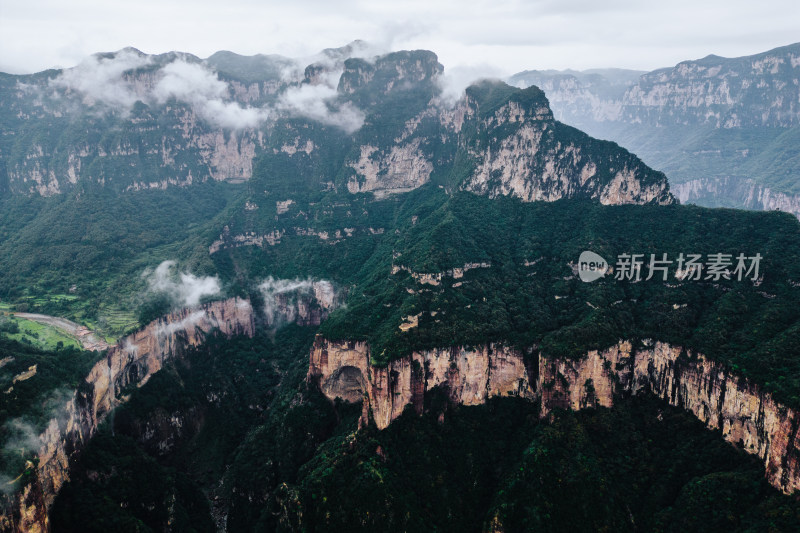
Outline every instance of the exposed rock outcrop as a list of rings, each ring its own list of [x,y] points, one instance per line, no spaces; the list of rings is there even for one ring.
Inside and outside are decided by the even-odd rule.
[[[330,232],[311,228],[296,227],[283,229],[277,229],[265,234],[257,234],[253,232],[247,232],[243,234],[232,234],[227,227],[220,236],[209,248],[209,254],[213,254],[225,249],[229,249],[247,246],[255,246],[263,248],[279,244],[288,231],[292,234],[303,237],[315,237],[327,244],[334,245],[356,234],[377,235],[382,235],[386,229],[369,227],[353,228],[345,227],[341,229],[337,229]]]
[[[356,342],[334,342],[318,337],[311,351],[308,380],[319,384],[320,390],[332,400],[338,397],[351,402],[363,400],[362,424],[372,421],[381,429],[386,427],[408,407],[422,412],[426,393],[435,387],[443,388],[453,403],[476,406],[495,396],[515,396],[539,400],[543,418],[554,409],[577,409],[596,406],[611,407],[618,395],[649,391],[673,405],[689,410],[710,429],[719,431],[724,438],[763,460],[769,482],[787,494],[800,489],[800,413],[782,405],[756,384],[733,374],[722,365],[692,351],[660,342],[645,341],[638,347],[625,340],[605,350],[592,350],[581,360],[549,358],[543,355],[526,357],[518,351],[503,345],[493,344],[475,348],[456,347],[418,352],[379,368],[371,364],[369,346]]]
[[[729,59],[712,55],[701,59],[681,62],[673,67],[647,72],[607,69],[582,71],[525,71],[511,77],[508,83],[521,87],[536,86],[545,91],[556,118],[580,129],[595,137],[612,140],[633,151],[652,167],[665,172],[670,178],[673,193],[681,199],[712,207],[721,206],[796,212],[795,184],[799,169],[796,154],[800,122],[800,42],[750,56]]]
[[[474,168],[461,185],[463,189],[490,196],[511,195],[526,201],[553,201],[565,198],[593,198],[607,205],[656,203],[661,204],[675,204],[675,199],[669,192],[666,176],[649,168],[635,156],[615,145],[593,139],[578,131],[555,121],[544,93],[535,87],[511,95],[508,101],[495,109],[482,100],[487,98],[480,93],[500,89],[474,86],[467,90],[466,106],[474,109],[469,115],[475,117],[463,128],[468,131],[474,128],[477,132],[464,137],[460,142],[466,145],[469,158],[474,162]]]
[[[348,191],[352,193],[365,192],[379,192],[386,193],[404,192],[417,188],[428,182],[434,166],[420,149],[421,139],[417,138],[405,144],[392,146],[385,154],[375,146],[367,145],[361,146],[360,159],[349,164],[355,171],[356,175],[350,178],[347,184]]]
[[[763,210],[778,210],[790,213],[800,218],[800,195],[783,194],[748,179],[724,178],[703,178],[682,183],[672,185],[672,190],[682,203],[696,203],[704,205],[738,206],[746,209]]]
[[[108,82],[120,85],[125,100],[109,102],[87,87],[83,68],[54,71],[51,78],[18,76],[0,80],[0,115],[24,119],[23,127],[3,130],[15,150],[0,149],[0,162],[5,169],[10,193],[48,196],[68,192],[80,184],[113,188],[120,192],[190,186],[211,180],[241,183],[254,177],[254,161],[263,160],[262,180],[274,172],[313,188],[371,194],[378,198],[410,191],[438,179],[442,188],[460,188],[491,196],[512,195],[527,201],[548,201],[585,196],[606,203],[673,203],[665,178],[619,147],[589,138],[555,121],[545,95],[536,89],[516,89],[497,81],[483,82],[467,90],[467,96],[454,104],[442,90],[443,67],[434,53],[422,50],[393,52],[368,59],[350,57],[355,49],[325,52],[329,59],[292,74],[292,67],[279,58],[236,58],[225,52],[208,59],[221,71],[213,72],[198,58],[184,54],[146,55],[130,49],[102,57],[106,61],[133,58],[132,67]],[[206,75],[216,88],[213,95],[163,94],[165,81],[178,68]],[[70,116],[88,117],[87,137],[70,134]],[[45,122],[53,133],[45,140],[36,135]],[[313,99],[303,105],[291,104],[296,98]],[[272,186],[253,188],[268,194]],[[333,129],[322,133],[316,123]],[[308,91],[321,83],[324,91]],[[248,64],[255,72],[243,71]]]
[[[750,56],[727,58],[711,55],[701,59],[683,61],[672,67],[647,72],[612,69],[579,72],[573,71],[525,71],[514,75],[508,81],[516,86],[525,87],[534,85],[545,91],[554,108],[557,118],[576,125],[590,120],[598,122],[620,122],[658,126],[680,125],[709,125],[716,128],[734,128],[746,126],[789,127],[800,125],[800,109],[797,105],[800,89],[796,82],[800,69],[800,42]]]
[[[6,528],[22,532],[43,532],[49,530],[47,512],[60,488],[69,478],[70,463],[96,431],[99,424],[112,409],[127,399],[126,390],[133,386],[141,386],[170,359],[186,347],[199,345],[213,329],[226,336],[241,335],[253,336],[255,329],[255,313],[249,301],[237,298],[213,302],[196,309],[184,309],[154,321],[109,349],[105,356],[97,362],[83,382],[55,417],[49,421],[44,432],[39,436],[38,464],[33,481],[24,487],[9,515],[5,516]]]

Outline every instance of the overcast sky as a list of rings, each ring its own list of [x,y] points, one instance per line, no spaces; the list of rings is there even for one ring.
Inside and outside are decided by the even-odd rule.
[[[326,47],[339,47],[355,39],[364,39],[387,49],[425,48],[435,51],[446,68],[472,66],[497,74],[510,74],[525,69],[617,67],[651,70],[713,53],[728,57],[747,55],[800,41],[800,0],[658,0],[413,0],[409,1],[303,0],[125,0],[0,0],[0,72],[29,73],[56,66],[71,67],[92,53],[132,46],[150,54],[178,50],[206,57],[218,50],[229,50],[241,54],[276,53],[294,57],[308,56]]]

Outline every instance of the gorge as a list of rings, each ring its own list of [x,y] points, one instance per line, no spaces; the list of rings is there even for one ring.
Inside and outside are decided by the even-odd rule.
[[[500,343],[474,347],[454,347],[415,352],[409,357],[393,361],[383,368],[370,364],[370,349],[365,343],[349,341],[334,342],[318,337],[311,352],[308,377],[331,400],[338,398],[351,402],[364,401],[360,425],[372,423],[383,430],[408,407],[422,413],[426,393],[435,387],[444,387],[451,402],[466,405],[479,405],[496,396],[514,396],[540,401],[540,416],[545,418],[555,409],[580,409],[588,407],[611,407],[618,395],[649,391],[671,405],[687,409],[710,429],[718,431],[724,439],[763,460],[768,482],[788,494],[800,488],[800,439],[797,434],[800,421],[797,411],[783,406],[753,383],[732,373],[722,365],[681,347],[650,340],[639,343],[624,341],[603,350],[592,350],[579,360],[551,358],[539,353],[528,355]]]

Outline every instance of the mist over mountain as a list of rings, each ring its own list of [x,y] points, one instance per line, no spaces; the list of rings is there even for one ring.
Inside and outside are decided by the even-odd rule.
[[[2,531],[315,531],[725,530],[795,530],[800,522],[800,358],[800,223],[789,214],[680,205],[670,186],[682,181],[647,164],[625,144],[593,137],[568,123],[671,132],[793,131],[796,111],[786,77],[796,66],[764,55],[754,89],[751,62],[713,58],[654,73],[618,70],[523,73],[510,80],[524,88],[462,70],[450,73],[431,50],[384,51],[359,41],[303,59],[220,51],[205,59],[178,52],[148,55],[131,48],[95,55],[73,68],[22,76],[0,75],[0,458]],[[774,106],[760,100],[763,91],[775,91]]]
[[[800,215],[799,185],[800,163],[796,149],[800,122],[800,44],[793,44],[751,56],[736,58],[725,58],[713,55],[646,73],[614,70],[584,71],[525,71],[508,78],[510,84],[522,87],[536,85],[545,91],[557,118],[600,138],[613,140],[630,149],[651,166],[666,173],[680,201],[710,206],[741,207],[751,209],[778,209]]]
[[[589,157],[577,163],[587,174],[578,185],[567,177],[572,170],[558,165],[539,180],[529,169],[549,163],[526,156],[531,150],[516,152],[509,161],[479,145],[466,124],[477,123],[479,129],[496,128],[509,119],[513,123],[530,114],[520,125],[524,128],[504,142],[534,142],[552,157],[591,141],[552,121],[547,102],[537,90],[515,91],[501,83],[485,83],[467,95],[446,76],[435,55],[424,50],[377,55],[366,43],[356,42],[342,48],[324,50],[307,66],[279,56],[244,57],[222,51],[205,60],[175,52],[149,57],[133,49],[94,56],[73,69],[3,78],[0,126],[3,132],[0,154],[6,187],[13,194],[54,195],[87,186],[104,186],[118,191],[185,186],[211,179],[235,183],[251,179],[255,162],[262,158],[282,159],[281,165],[297,165],[297,160],[330,166],[325,179],[297,171],[300,176],[318,181],[317,188],[347,188],[350,192],[410,190],[437,176],[451,187],[480,188],[487,194],[514,194],[527,199],[570,197],[579,194],[599,197],[623,186],[622,195],[604,200],[613,203],[669,201],[664,181],[627,154],[615,169]],[[511,98],[510,116],[484,120],[496,102],[479,109],[483,98]],[[472,167],[453,169],[463,147]],[[633,191],[627,179],[641,179],[647,190]],[[488,173],[503,169],[501,179],[488,182]],[[529,128],[542,131],[530,138]]]

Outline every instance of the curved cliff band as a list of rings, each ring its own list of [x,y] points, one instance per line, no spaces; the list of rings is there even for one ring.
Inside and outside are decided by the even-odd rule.
[[[632,394],[647,390],[673,405],[689,410],[710,429],[720,430],[725,440],[742,445],[742,449],[763,459],[768,481],[786,494],[800,488],[800,440],[798,434],[799,414],[777,402],[757,385],[726,370],[724,366],[703,356],[663,342],[646,341],[639,346],[625,340],[604,350],[592,350],[581,360],[549,358],[540,353],[537,361],[526,361],[520,352],[499,344],[491,344],[471,349],[456,347],[415,352],[409,357],[393,361],[383,368],[370,365],[370,348],[362,342],[333,342],[318,336],[312,349],[307,380],[318,383],[322,392],[331,400],[340,397],[349,402],[364,400],[361,424],[373,421],[379,429],[385,428],[410,405],[421,412],[426,392],[435,387],[445,386],[451,401],[466,405],[478,405],[495,396],[514,396],[541,400],[541,417],[557,408],[577,410],[589,406],[612,407],[615,395]]]
[[[454,347],[417,352],[379,368],[370,364],[370,348],[363,342],[332,342],[318,336],[311,350],[307,379],[316,384],[329,399],[341,398],[352,403],[364,400],[360,425],[373,421],[380,430],[386,427],[410,405],[421,413],[425,394],[435,387],[445,387],[452,402],[476,406],[495,396],[516,396],[541,401],[541,417],[556,408],[579,409],[589,406],[613,406],[614,396],[648,390],[673,405],[688,409],[709,428],[719,430],[727,441],[741,444],[746,451],[763,459],[768,481],[787,494],[800,488],[800,442],[797,437],[800,418],[795,410],[784,407],[756,385],[728,372],[722,365],[667,343],[647,341],[636,347],[626,340],[604,350],[592,350],[580,361],[538,356],[538,361],[526,361],[520,352],[497,343],[471,349]],[[119,393],[130,384],[141,386],[171,358],[179,355],[184,346],[198,346],[213,329],[226,336],[243,335],[252,337],[255,332],[255,314],[249,300],[234,298],[207,304],[198,309],[185,309],[157,320],[116,344],[91,370],[83,386],[64,407],[62,416],[51,420],[41,437],[37,475],[17,496],[18,530],[35,532],[48,530],[48,511],[62,485],[69,479],[69,464],[96,431],[99,424],[110,411],[125,400]]]

